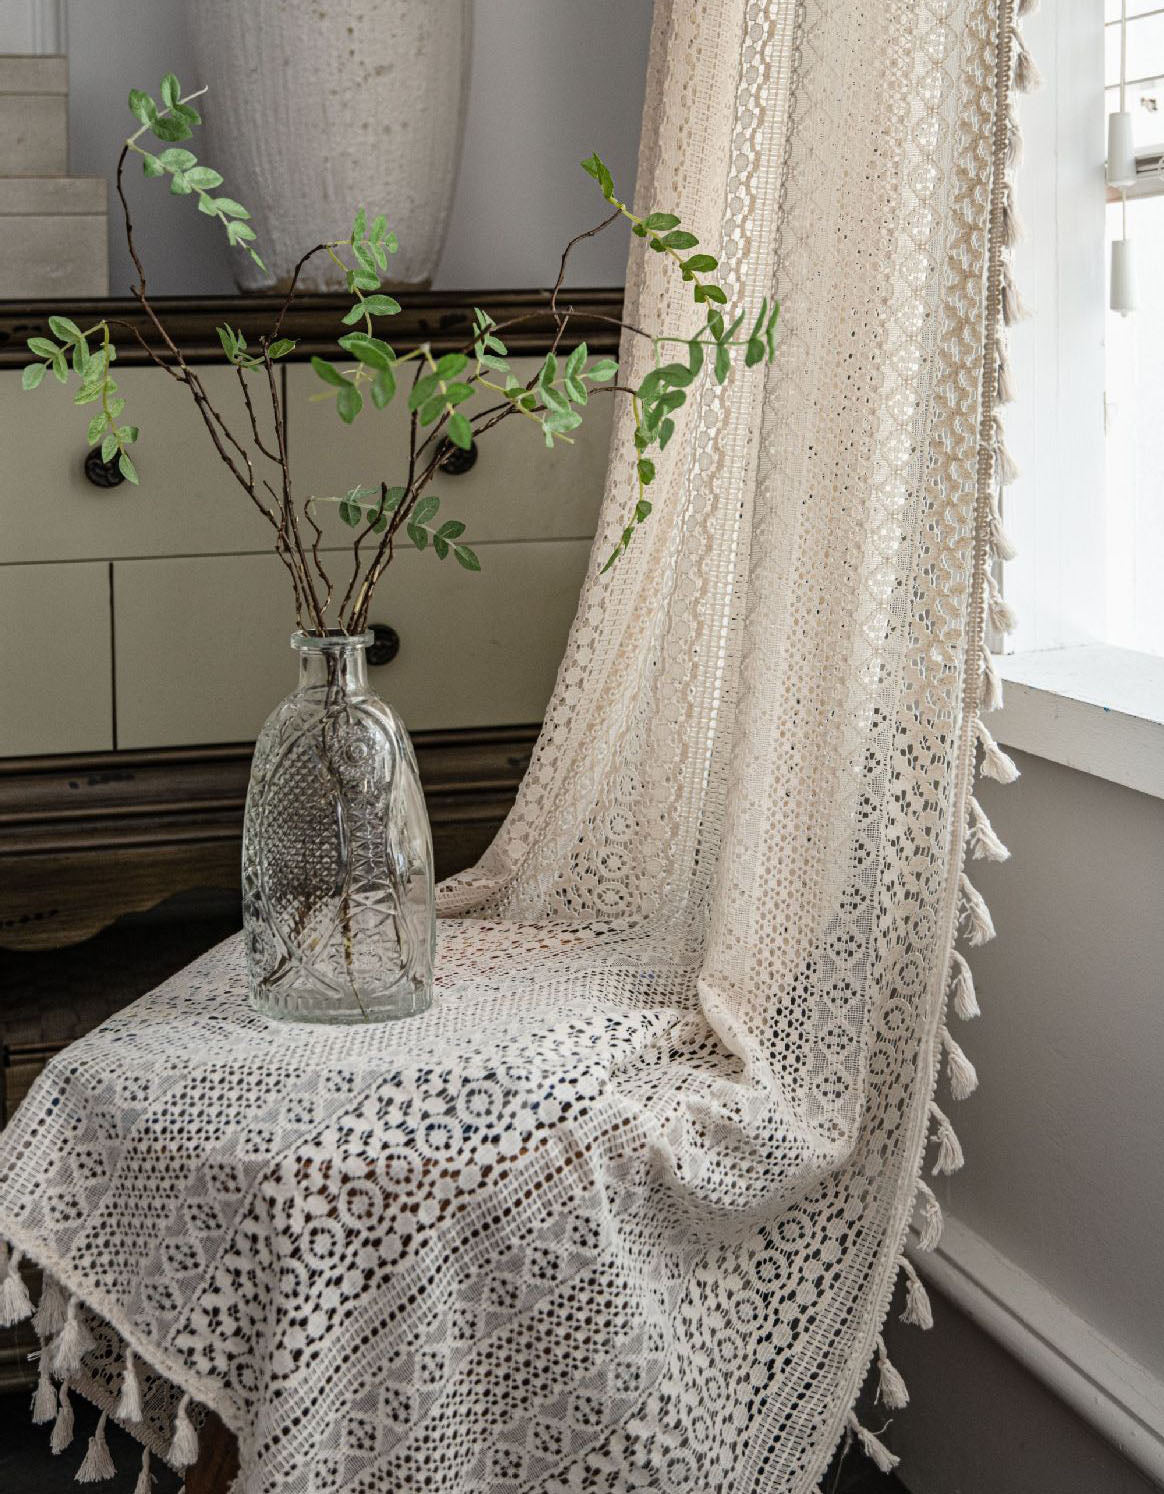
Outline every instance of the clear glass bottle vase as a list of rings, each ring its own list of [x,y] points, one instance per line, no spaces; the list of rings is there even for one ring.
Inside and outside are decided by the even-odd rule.
[[[413,1015],[430,1006],[435,933],[434,891],[431,834],[414,753],[402,722],[368,685],[366,651],[371,636],[295,634],[291,641],[299,656],[299,687],[270,715],[257,740],[246,805],[242,872],[244,933],[253,1005],[272,1018],[329,1023],[377,1021]]]

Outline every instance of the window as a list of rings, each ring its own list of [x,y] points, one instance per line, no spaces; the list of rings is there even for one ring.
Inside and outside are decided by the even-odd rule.
[[[1007,443],[1022,473],[1004,495],[1003,516],[1019,555],[1004,567],[1003,588],[1019,615],[1019,625],[1008,641],[1003,673],[1019,684],[1007,692],[1007,708],[991,725],[1009,745],[1164,795],[1164,673],[1164,0],[1127,0],[1126,106],[1132,117],[1137,176],[1123,199],[1106,185],[1107,112],[1119,106],[1121,0],[1057,0],[1024,20],[1025,37],[1045,79],[1044,88],[1017,101],[1025,151],[1016,178],[1016,202],[1027,231],[1015,254],[1015,279],[1032,317],[1010,329],[1009,346],[1017,399],[1004,413]],[[1109,310],[1108,266],[1112,239],[1123,235],[1124,213],[1135,260],[1138,306],[1126,317]],[[1162,770],[1148,774],[1120,766],[1135,756],[1144,764],[1154,755]]]

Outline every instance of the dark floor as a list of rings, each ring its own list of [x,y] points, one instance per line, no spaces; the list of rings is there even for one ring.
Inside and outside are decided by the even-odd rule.
[[[5,1494],[76,1494],[75,1473],[83,1459],[97,1419],[96,1411],[79,1397],[72,1397],[76,1429],[72,1445],[55,1458],[48,1447],[51,1427],[31,1425],[28,1394],[0,1396],[0,1490]],[[880,1475],[856,1449],[841,1450],[821,1485],[821,1494],[905,1494],[897,1479]],[[141,1448],[115,1426],[109,1426],[107,1441],[117,1470],[116,1477],[100,1484],[105,1494],[133,1494],[141,1463]],[[180,1480],[156,1461],[152,1466],[157,1475],[152,1494],[175,1494]]]

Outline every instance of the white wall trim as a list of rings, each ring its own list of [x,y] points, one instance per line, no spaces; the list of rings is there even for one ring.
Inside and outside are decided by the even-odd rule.
[[[936,1252],[909,1251],[920,1274],[1144,1474],[1164,1486],[1164,1383],[1077,1315],[1073,1310],[956,1218],[947,1216],[941,1242]]]
[[[1002,744],[1164,799],[1164,657],[1099,644],[1010,654],[997,661],[1006,684],[1004,710],[990,721],[991,731]]]
[[[30,16],[30,27],[33,53],[41,55],[64,55],[67,51],[67,0],[29,0]]]

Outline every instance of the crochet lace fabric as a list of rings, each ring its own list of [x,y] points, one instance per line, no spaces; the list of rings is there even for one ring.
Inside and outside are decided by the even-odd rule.
[[[371,1028],[320,1029],[268,1023],[248,1009],[240,944],[226,943],[54,1060],[0,1143],[0,1234],[50,1274],[37,1322],[46,1345],[37,1413],[67,1441],[66,1382],[179,1466],[194,1454],[199,1405],[214,1409],[240,1441],[240,1494],[486,1494],[638,1489],[755,1494],[812,1489],[847,1423],[883,1466],[890,1455],[850,1412],[876,1348],[887,1406],[905,1394],[880,1342],[932,1124],[938,1170],[960,1162],[954,1131],[931,1101],[943,1048],[956,1098],[974,1074],[943,1022],[949,980],[962,1016],[974,1011],[967,969],[951,945],[961,916],[974,943],[989,935],[989,915],[961,871],[966,823],[992,853],[968,795],[977,743],[998,777],[1011,771],[977,719],[997,684],[982,638],[999,546],[995,401],[1006,376],[999,331],[1015,34],[1010,0],[657,0],[637,198],[644,208],[676,209],[721,256],[725,286],[754,311],[765,294],[782,300],[782,344],[772,370],[701,383],[659,466],[656,508],[617,567],[588,581],[540,743],[514,813],[481,865],[443,888],[436,1003],[422,1018]],[[651,330],[690,328],[689,290],[634,241],[626,316]],[[597,558],[606,556],[632,508],[629,411],[618,425]],[[925,1322],[924,1292],[911,1275],[905,1316]],[[5,1285],[9,1318],[25,1310],[14,1266]],[[650,346],[630,337],[624,357],[641,374]],[[922,1184],[928,1238],[937,1204]]]

